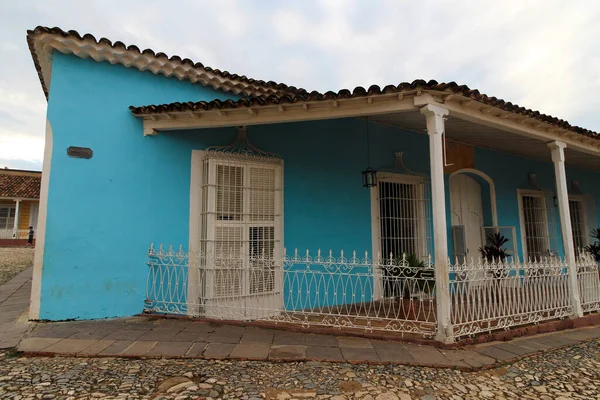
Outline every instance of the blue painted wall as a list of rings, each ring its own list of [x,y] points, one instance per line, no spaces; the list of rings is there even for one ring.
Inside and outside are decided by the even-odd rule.
[[[128,106],[234,97],[201,86],[107,63],[99,63],[55,52],[48,115],[53,131],[53,145],[48,203],[48,213],[42,284],[40,319],[94,318],[136,314],[141,311],[140,302],[145,296],[145,259],[150,237],[154,240],[187,243],[189,195],[189,144],[175,138],[171,140],[167,137],[143,138],[141,122],[131,115]],[[88,160],[70,158],[65,154],[68,146],[90,147],[94,152],[93,158]]]
[[[147,250],[151,242],[187,246],[189,238],[189,196],[191,151],[209,146],[229,144],[236,138],[235,129],[218,129],[161,133],[155,137],[143,137],[141,122],[130,114],[127,106],[232,97],[200,86],[117,66],[56,54],[48,113],[54,137],[50,182],[40,318],[55,320],[127,316],[142,312],[145,295]],[[248,136],[257,147],[280,154],[284,160],[284,223],[285,245],[291,252],[296,247],[301,251],[333,250],[336,256],[343,249],[349,257],[352,250],[371,252],[371,228],[370,193],[361,184],[361,172],[367,165],[365,123],[358,119],[335,120],[248,127]],[[475,149],[475,164],[496,182],[499,224],[519,226],[516,188],[528,188],[527,173],[535,172],[542,186],[553,189],[553,172],[551,163],[541,163],[483,149]],[[407,132],[371,123],[371,164],[376,170],[393,165],[395,151],[404,151],[406,165],[415,172],[429,174],[428,139],[426,135]],[[568,174],[599,200],[598,174],[569,170]],[[67,146],[91,147],[95,154],[90,161],[66,157]],[[287,304],[300,304],[288,297]],[[365,295],[370,297],[370,290],[366,284]],[[447,191],[448,217],[450,207]]]

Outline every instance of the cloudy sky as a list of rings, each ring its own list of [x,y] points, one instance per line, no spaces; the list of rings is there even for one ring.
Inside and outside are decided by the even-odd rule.
[[[30,1],[0,0],[0,168],[42,169],[46,104],[25,40],[26,30],[38,25],[55,26],[110,39],[192,59],[213,67],[265,80],[272,80],[319,91],[395,83],[417,79],[453,81],[567,120],[574,124],[600,132],[600,30],[600,1],[526,0],[480,1],[421,0],[417,1],[386,0],[210,1],[193,0],[169,1]]]

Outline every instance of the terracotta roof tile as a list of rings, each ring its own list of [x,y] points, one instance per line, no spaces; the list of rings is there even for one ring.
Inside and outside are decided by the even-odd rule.
[[[6,197],[10,197],[34,199],[39,199],[40,195],[41,177],[41,173],[29,174],[19,174],[17,173],[0,170],[0,198]]]
[[[349,89],[343,89],[337,92],[330,91],[322,93],[316,91],[277,96],[256,96],[235,101],[231,100],[223,101],[218,100],[194,102],[177,102],[168,104],[140,106],[130,106],[131,113],[138,115],[183,111],[203,111],[215,109],[227,109],[258,106],[286,104],[364,97],[386,94],[391,94],[417,90],[426,90],[446,92],[461,96],[510,112],[537,119],[564,129],[600,140],[600,133],[569,124],[567,121],[533,110],[525,108],[499,98],[480,93],[477,89],[471,89],[465,85],[460,85],[454,82],[440,83],[434,80],[427,81],[423,80],[416,80],[412,82],[403,82],[397,85],[387,85],[382,89],[375,84],[366,89],[359,86],[350,91]]]
[[[65,31],[57,27],[50,28],[48,27],[39,26],[34,29],[27,31],[27,40],[29,47],[44,93],[48,97],[48,82],[45,82],[44,76],[35,46],[35,42],[36,36],[43,34],[57,35],[66,38],[70,38],[80,40],[87,40],[97,44],[107,45],[110,49],[133,51],[139,55],[143,54],[158,59],[162,59],[173,63],[172,69],[182,66],[188,66],[217,75],[227,80],[241,83],[266,90],[281,93],[299,93],[306,92],[304,89],[270,81],[259,80],[217,69],[214,69],[199,62],[194,62],[187,58],[183,59],[176,55],[169,57],[163,52],[156,53],[150,49],[140,50],[138,46],[132,45],[126,46],[122,41],[113,42],[106,38],[97,39],[92,35],[88,33],[81,36],[77,31],[73,30]],[[166,75],[168,72],[160,72]],[[132,66],[137,67],[134,63]]]

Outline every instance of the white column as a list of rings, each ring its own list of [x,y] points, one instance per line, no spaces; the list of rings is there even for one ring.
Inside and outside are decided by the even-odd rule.
[[[444,116],[448,114],[448,110],[437,105],[428,104],[421,108],[421,113],[426,116],[427,131],[429,136],[430,152],[430,166],[433,220],[433,231],[435,266],[437,315],[438,323],[436,340],[448,343],[453,341],[452,327],[450,318],[451,310],[449,287],[449,267],[445,200],[444,168],[442,136],[444,132]]]
[[[19,227],[19,222],[20,206],[21,200],[16,200],[15,215],[13,230],[13,238],[18,239],[17,235],[18,225]]]
[[[583,314],[580,298],[577,274],[577,268],[575,262],[575,253],[573,236],[571,222],[565,166],[565,161],[564,150],[566,146],[565,142],[555,141],[547,144],[551,150],[551,154],[554,165],[556,184],[556,188],[564,251],[566,260],[568,264],[570,295],[573,308],[573,317],[581,317]]]

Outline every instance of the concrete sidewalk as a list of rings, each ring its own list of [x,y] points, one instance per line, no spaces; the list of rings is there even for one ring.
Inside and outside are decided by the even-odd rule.
[[[28,312],[31,290],[32,266],[19,274],[9,281],[0,286],[0,349],[15,347],[27,331],[30,326],[28,319]]]
[[[151,357],[261,360],[280,361],[319,361],[365,363],[388,363],[461,369],[467,371],[495,366],[546,350],[577,344],[591,339],[600,338],[600,327],[590,327],[522,338],[506,342],[496,342],[453,350],[443,350],[429,346],[345,336],[323,335],[262,328],[215,324],[199,321],[171,319],[150,319],[140,317],[134,318],[93,321],[55,323],[38,323],[30,334],[18,345],[18,350],[30,355]]]

